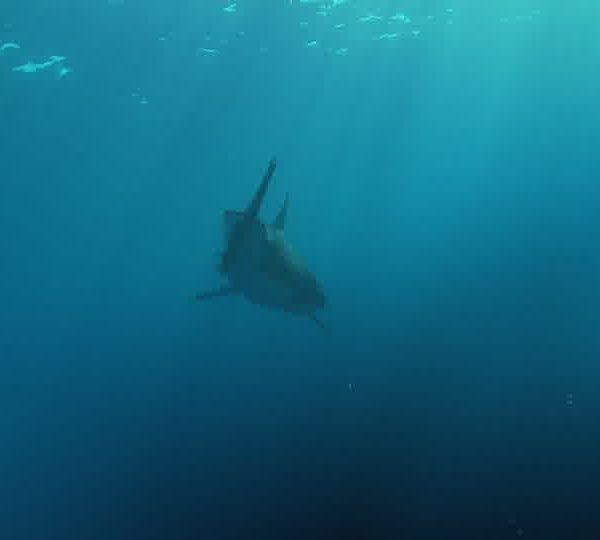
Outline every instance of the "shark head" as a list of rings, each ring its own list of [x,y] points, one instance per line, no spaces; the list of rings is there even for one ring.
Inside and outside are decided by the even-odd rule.
[[[319,283],[314,275],[311,274],[305,286],[301,288],[295,300],[296,312],[300,314],[313,315],[323,310],[326,306],[327,300],[321,284]]]
[[[286,311],[309,315],[321,310],[326,306],[326,298],[323,288],[316,276],[310,269],[306,262],[293,247],[284,235],[282,230],[271,225],[265,225],[266,239],[264,246],[262,270],[273,287],[277,287],[284,290],[283,298],[287,299],[281,307]]]

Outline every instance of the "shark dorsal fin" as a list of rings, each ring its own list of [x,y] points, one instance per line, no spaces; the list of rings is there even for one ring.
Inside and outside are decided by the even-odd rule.
[[[229,241],[236,228],[239,224],[245,217],[245,212],[236,210],[224,210],[223,213],[223,230],[225,238],[226,243]]]
[[[269,163],[267,170],[263,177],[260,185],[248,207],[246,209],[247,218],[256,219],[267,191],[271,179],[275,171],[276,165],[276,161],[274,157]]]
[[[285,227],[285,224],[287,216],[289,197],[287,193],[284,202],[280,210],[272,224],[273,228],[283,231]]]
[[[270,181],[276,169],[276,159],[272,158],[262,179],[261,183],[252,200],[240,219],[232,230],[228,240],[228,244],[226,249],[222,256],[219,270],[222,274],[228,272],[231,261],[238,249],[247,231],[253,222],[258,219],[258,214],[269,186]]]

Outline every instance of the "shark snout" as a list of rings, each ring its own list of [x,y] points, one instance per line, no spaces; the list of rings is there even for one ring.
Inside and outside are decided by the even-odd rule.
[[[312,314],[322,310],[325,308],[327,301],[326,297],[321,287],[317,283],[313,282],[308,286],[304,287],[296,293],[293,310],[299,313]]]
[[[323,309],[325,308],[327,303],[327,299],[325,295],[322,291],[320,291],[319,296],[318,305],[319,309]]]
[[[321,287],[317,286],[314,291],[314,295],[313,302],[316,310],[323,310],[326,306],[327,300],[325,295]]]

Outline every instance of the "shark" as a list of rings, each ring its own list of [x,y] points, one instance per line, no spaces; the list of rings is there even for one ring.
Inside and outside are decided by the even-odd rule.
[[[260,211],[277,166],[276,158],[272,158],[253,197],[244,210],[224,210],[222,220],[225,246],[220,258],[218,271],[225,280],[224,284],[196,295],[196,300],[202,301],[231,296],[242,296],[252,303],[309,318],[321,327],[325,328],[317,314],[326,307],[326,298],[322,285],[305,261],[298,253],[286,237],[285,232],[289,203],[289,195],[286,196],[281,207],[274,220],[269,224],[260,219]]]

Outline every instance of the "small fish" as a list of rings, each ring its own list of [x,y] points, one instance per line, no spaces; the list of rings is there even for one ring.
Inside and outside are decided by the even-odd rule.
[[[19,44],[12,42],[8,42],[0,45],[0,53],[2,53],[5,51],[12,49],[19,49],[21,48]]]
[[[392,16],[390,18],[391,21],[409,23],[411,22],[411,20],[408,16],[403,13],[399,12]]]
[[[215,49],[205,48],[200,48],[198,52],[203,53],[207,55],[211,55],[213,56],[219,54],[219,50]]]
[[[382,16],[372,15],[368,15],[366,16],[360,17],[358,20],[359,23],[367,23],[380,21],[384,18]]]
[[[40,63],[31,62],[31,61],[13,68],[12,71],[17,72],[30,73],[34,73],[40,71],[46,70],[65,61],[67,57],[52,55],[47,61]],[[64,68],[68,70],[65,75],[71,70],[68,68]]]
[[[399,38],[401,34],[397,33],[384,33],[373,39],[378,40],[394,40]]]
[[[34,73],[38,71],[39,70],[38,66],[39,65],[32,62],[28,62],[26,63],[12,68],[12,71],[17,72],[30,73]]]

